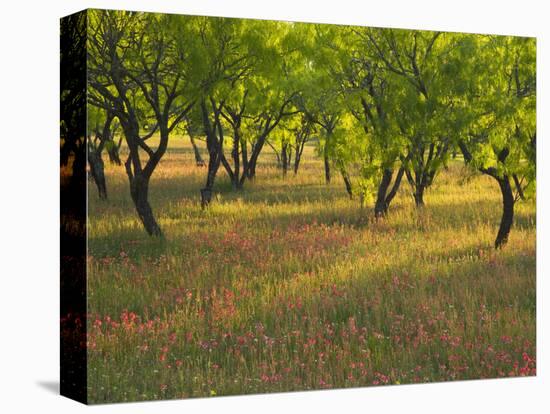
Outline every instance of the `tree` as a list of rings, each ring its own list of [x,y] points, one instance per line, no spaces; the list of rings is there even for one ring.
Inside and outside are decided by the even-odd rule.
[[[460,70],[461,64],[457,57],[462,35],[437,32],[369,28],[364,31],[356,31],[370,48],[370,53],[383,64],[387,72],[398,76],[392,78],[400,95],[394,108],[397,124],[402,135],[407,141],[407,153],[401,155],[405,174],[413,192],[413,197],[417,207],[423,206],[425,190],[431,185],[440,169],[446,162],[453,142],[454,102],[456,96],[454,86],[459,86],[459,82],[453,81],[452,74]]]
[[[102,154],[106,144],[110,140],[111,130],[111,126],[114,116],[111,112],[107,112],[103,120],[102,118],[103,112],[90,110],[88,114],[88,126],[90,130],[88,133],[88,163],[90,168],[90,172],[98,190],[99,199],[107,199],[107,191]],[[100,122],[103,126],[100,128]]]
[[[77,13],[63,19],[60,30],[60,130],[61,138],[60,161],[62,167],[70,167],[71,172],[70,179],[70,191],[80,192],[85,188],[86,176],[86,138],[85,134],[86,104],[86,64],[87,18],[86,13]]]
[[[194,103],[191,87],[193,78],[192,65],[196,58],[192,46],[194,20],[178,16],[99,10],[92,13],[88,50],[90,92],[88,99],[91,104],[111,112],[119,119],[129,151],[125,166],[130,186],[130,193],[138,214],[148,234],[161,237],[162,232],[154,216],[148,198],[150,178],[167,149],[169,134],[188,113]],[[155,148],[147,142],[157,130],[160,136],[159,143]],[[141,135],[141,128],[151,120],[156,123],[146,135]]]
[[[331,180],[331,164],[334,159],[334,133],[344,112],[341,90],[339,81],[335,75],[333,66],[337,61],[335,56],[339,52],[338,47],[340,38],[338,28],[324,25],[314,25],[304,28],[301,32],[301,42],[302,64],[306,69],[302,75],[300,89],[301,93],[297,101],[299,109],[320,129],[318,150],[323,160],[324,166],[325,183],[329,184]],[[348,190],[352,188],[347,186],[347,174],[343,170],[344,166],[342,162],[335,162],[338,164]]]
[[[243,172],[240,180],[255,180],[257,163],[265,145],[282,121],[298,113],[295,107],[294,102],[297,92],[295,78],[300,72],[300,68],[296,66],[297,58],[297,49],[295,33],[299,30],[301,24],[290,24],[282,22],[272,22],[268,25],[261,21],[262,28],[254,28],[255,33],[261,33],[261,37],[255,39],[255,43],[260,43],[261,47],[255,46],[255,54],[258,58],[255,66],[255,70],[245,83],[242,95],[246,97],[246,110],[241,115],[243,121],[241,125],[246,135],[241,143],[242,161]],[[240,106],[242,112],[244,107]]]
[[[294,175],[297,175],[305,145],[311,138],[316,131],[315,125],[313,121],[304,113],[300,113],[297,117],[294,118],[294,123],[291,127],[290,131],[291,130],[294,136],[294,158],[293,169]]]
[[[463,135],[459,141],[459,147],[467,164],[497,181],[501,193],[503,209],[498,232],[494,244],[497,249],[503,247],[507,242],[513,222],[515,204],[518,200],[533,196],[535,191],[536,169],[536,50],[535,39],[498,36],[485,36],[470,40],[477,43],[476,53],[463,57],[465,62],[469,60],[471,72],[469,103],[471,120],[467,133]]]
[[[274,145],[273,148],[279,158],[281,169],[282,167],[283,177],[287,174],[288,170],[292,170],[296,176],[297,175],[305,145],[311,138],[316,129],[315,123],[305,112],[300,112],[284,119],[279,126],[276,136],[270,140],[280,147],[280,157]]]
[[[284,37],[286,24],[278,22],[262,22],[227,19],[208,19],[203,22],[202,40],[207,62],[203,84],[202,116],[209,154],[209,171],[205,187],[201,191],[201,198],[203,207],[209,204],[217,171],[220,165],[224,167],[235,190],[241,189],[246,179],[254,179],[258,160],[268,137],[284,117],[293,114],[287,110],[292,104],[294,93],[287,88],[282,65],[276,64],[282,61],[281,39]],[[232,139],[229,160],[224,150],[225,139]]]
[[[185,122],[185,130],[190,140],[193,149],[195,162],[196,166],[202,167],[206,165],[205,164],[195,140],[199,138],[202,134],[202,128],[200,120],[197,120],[196,116],[191,116],[195,111],[191,111],[191,113],[186,117]]]
[[[104,168],[103,153],[105,149],[112,164],[121,165],[119,154],[120,147],[122,143],[122,136],[116,144],[115,137],[116,131],[119,125],[113,113],[109,111],[102,110],[96,107],[92,106],[88,110],[88,137],[87,141],[88,161],[91,177],[96,185],[100,199],[107,199],[107,189]]]
[[[343,68],[340,74],[350,113],[357,119],[363,129],[365,142],[363,160],[366,164],[362,169],[362,178],[365,188],[370,188],[376,195],[374,211],[377,218],[381,217],[387,214],[389,207],[400,186],[405,169],[402,164],[395,173],[396,165],[403,156],[405,146],[397,128],[397,114],[394,110],[400,84],[394,80],[395,76],[385,70],[384,64],[375,55],[367,53],[369,45],[364,44],[370,41],[365,34],[366,29],[358,28],[350,31],[348,38],[349,55],[344,56]]]

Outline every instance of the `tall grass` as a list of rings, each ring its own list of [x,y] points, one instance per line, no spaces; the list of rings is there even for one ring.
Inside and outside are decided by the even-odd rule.
[[[150,194],[152,206],[166,237],[163,241],[149,238],[144,232],[132,205],[123,167],[107,166],[108,202],[101,201],[90,184],[88,310],[90,319],[88,392],[91,403],[205,396],[527,375],[535,375],[535,203],[518,203],[514,227],[507,246],[501,251],[491,249],[500,217],[501,201],[496,183],[479,175],[465,181],[462,163],[454,161],[436,180],[426,196],[426,207],[417,211],[405,182],[386,220],[373,221],[370,208],[360,209],[358,200],[349,200],[339,176],[325,186],[321,162],[315,157],[313,147],[307,147],[299,174],[282,178],[272,153],[262,154],[256,182],[247,182],[243,191],[233,192],[222,168],[218,175],[216,200],[207,211],[200,210],[199,191],[205,179],[206,169],[194,166],[191,147],[183,137],[172,139],[171,146],[152,179]]]

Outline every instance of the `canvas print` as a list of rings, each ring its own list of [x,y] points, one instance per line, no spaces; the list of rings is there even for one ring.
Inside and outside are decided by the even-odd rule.
[[[512,377],[536,375],[536,39],[523,37],[104,10],[87,10],[61,19],[61,394],[91,404]]]

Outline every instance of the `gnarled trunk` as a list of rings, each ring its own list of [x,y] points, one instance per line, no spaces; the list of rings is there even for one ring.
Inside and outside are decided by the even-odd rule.
[[[107,199],[107,193],[106,182],[104,172],[104,163],[100,153],[96,150],[90,149],[88,153],[88,161],[90,168],[90,172],[98,190],[99,198],[102,199]]]
[[[208,172],[205,187],[200,190],[201,198],[201,206],[204,210],[210,203],[212,199],[213,188],[215,180],[220,164],[220,157],[216,155],[211,154],[210,159],[208,165]]]
[[[110,162],[114,164],[119,166],[122,165],[122,162],[119,155],[120,143],[117,146],[113,141],[113,145],[112,145],[107,148],[107,152],[109,157]]]
[[[301,159],[301,151],[298,151],[298,149],[295,153],[294,165],[293,172],[294,170],[294,175],[297,175],[297,171],[298,172]]]
[[[258,159],[253,159],[249,164],[246,176],[249,180],[253,181],[255,179],[256,171],[256,160]]]
[[[378,187],[377,196],[375,204],[375,217],[379,218],[386,214],[387,209],[386,202],[386,196],[388,189],[390,185],[393,174],[393,170],[387,168],[383,170],[382,178]]]
[[[391,190],[387,195],[384,207],[384,213],[386,214],[392,201],[396,195],[399,189],[403,175],[404,175],[405,169],[404,167],[400,167]]]
[[[424,197],[424,191],[425,189],[423,185],[419,185],[415,190],[414,194],[413,195],[416,207],[420,208],[424,206],[425,205],[423,197]]]
[[[239,127],[235,127],[234,130],[233,145],[232,152],[232,156],[234,167],[233,175],[232,180],[232,186],[234,190],[238,190],[242,188],[240,177],[240,168],[239,145],[241,141]]]
[[[342,176],[345,184],[346,192],[347,192],[350,199],[354,198],[353,197],[353,191],[351,181],[349,177],[349,176],[344,168],[342,168],[341,171]]]
[[[290,155],[288,153],[288,143],[283,143],[281,149],[281,162],[282,172],[283,178],[286,177],[287,173]]]
[[[495,248],[501,248],[507,243],[509,234],[513,223],[514,209],[515,200],[509,178],[506,174],[502,178],[497,179],[502,194],[503,210],[499,230],[495,242]]]
[[[330,184],[331,179],[330,160],[328,156],[328,151],[325,150],[324,157],[324,166],[325,178],[325,182],[326,184]]]
[[[241,142],[241,150],[242,166],[243,172],[241,178],[241,184],[245,177],[245,173],[248,169],[248,146],[246,140],[242,139]]]
[[[194,153],[194,155],[196,166],[201,166],[201,167],[205,166],[205,163],[196,144],[193,136],[191,135],[189,135],[190,141],[192,145]]]
[[[212,102],[212,109],[214,113],[214,122],[211,122],[209,112],[205,101],[201,101],[201,109],[203,124],[207,142],[207,146],[209,157],[207,177],[205,187],[200,190],[201,200],[201,207],[204,209],[211,203],[213,187],[216,175],[220,165],[223,152],[223,132],[219,118],[220,114],[221,106],[217,107]]]
[[[132,199],[139,217],[148,235],[162,237],[162,232],[153,214],[153,212],[148,200],[149,178],[142,175],[143,174],[138,174],[131,179],[130,186],[130,190]]]

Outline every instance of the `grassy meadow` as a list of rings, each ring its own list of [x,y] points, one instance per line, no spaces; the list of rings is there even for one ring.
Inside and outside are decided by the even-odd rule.
[[[300,171],[283,179],[269,147],[261,155],[255,183],[247,182],[243,191],[234,192],[222,166],[217,176],[215,201],[205,212],[200,209],[199,190],[205,182],[206,168],[196,167],[188,138],[172,137],[168,151],[153,176],[150,188],[151,205],[165,236],[164,241],[148,237],[139,221],[130,197],[125,168],[106,163],[108,201],[99,201],[93,181],[89,183],[88,340],[88,394],[91,403],[194,397],[533,375],[535,371],[535,202],[517,203],[515,221],[507,246],[498,252],[492,248],[501,214],[501,197],[496,181],[478,174],[466,180],[462,161],[454,161],[438,176],[426,195],[426,208],[417,211],[405,179],[386,219],[373,221],[372,204],[361,210],[358,200],[349,200],[340,176],[335,171],[331,185],[324,184],[323,165],[312,145],[306,147]]]

